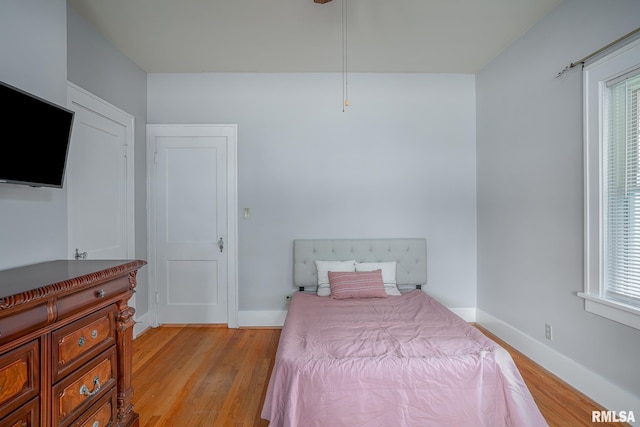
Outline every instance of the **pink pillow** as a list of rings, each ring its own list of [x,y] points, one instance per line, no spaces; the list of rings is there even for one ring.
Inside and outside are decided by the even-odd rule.
[[[360,298],[386,298],[387,296],[384,287],[384,283],[382,277],[382,270],[378,269],[370,272],[335,272],[329,271],[328,275],[331,293],[331,297],[335,299]]]

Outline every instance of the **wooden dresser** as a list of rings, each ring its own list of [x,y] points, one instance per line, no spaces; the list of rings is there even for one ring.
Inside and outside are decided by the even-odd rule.
[[[137,271],[147,263],[139,260],[60,260],[0,271],[0,426],[43,426],[64,427],[71,426],[94,427],[117,426],[136,427],[139,423],[138,414],[133,411],[132,367],[133,308],[126,305],[135,288]]]

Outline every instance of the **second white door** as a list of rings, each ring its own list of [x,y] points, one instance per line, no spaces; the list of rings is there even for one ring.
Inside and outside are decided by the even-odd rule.
[[[151,190],[154,207],[155,275],[158,324],[182,323],[228,323],[228,280],[227,171],[228,139],[235,136],[235,128],[187,126],[157,126],[149,125],[148,130],[149,145],[154,152],[155,172]]]
[[[134,227],[133,146],[134,120],[132,116],[73,84],[68,84],[68,107],[75,112],[74,125],[67,167],[68,231],[69,258],[73,258],[76,251],[83,257],[94,259],[126,259],[134,257]]]

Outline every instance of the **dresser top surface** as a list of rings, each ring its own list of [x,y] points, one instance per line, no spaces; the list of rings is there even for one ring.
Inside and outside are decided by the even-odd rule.
[[[147,262],[140,260],[56,260],[4,270],[0,270],[0,299],[39,289],[72,282],[80,284],[89,280],[103,278],[107,279],[124,275],[141,268]]]

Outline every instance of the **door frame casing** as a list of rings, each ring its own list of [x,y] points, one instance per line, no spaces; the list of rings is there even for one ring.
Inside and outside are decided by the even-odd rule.
[[[157,220],[155,186],[157,182],[155,136],[186,136],[212,129],[228,128],[232,131],[233,137],[227,139],[227,156],[226,160],[227,172],[227,186],[226,190],[227,212],[227,274],[227,323],[229,328],[238,328],[238,271],[237,264],[238,254],[237,211],[238,132],[236,124],[147,124],[146,130],[147,136],[147,199],[148,221],[148,264],[149,286],[149,311],[152,316],[151,325],[156,328],[159,324],[158,317],[158,307],[156,232]]]

